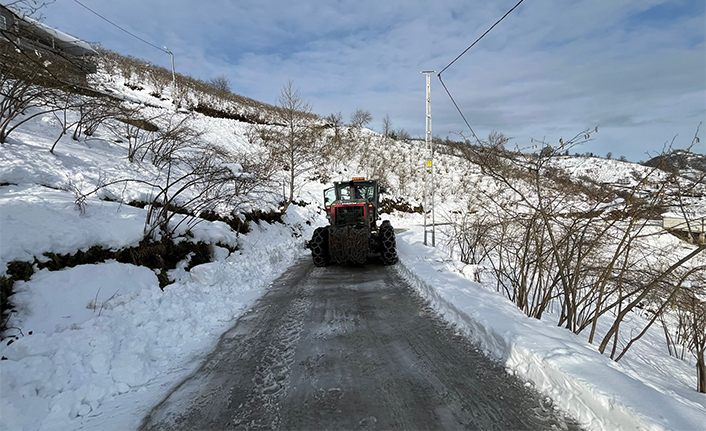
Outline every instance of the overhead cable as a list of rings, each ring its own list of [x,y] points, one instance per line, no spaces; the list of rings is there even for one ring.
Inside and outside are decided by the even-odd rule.
[[[450,63],[443,69],[439,72],[438,77],[447,69],[465,54],[496,26],[503,20],[521,4],[525,0],[520,0],[516,5],[507,12],[484,33],[475,41],[459,55]]]
[[[476,139],[476,140],[480,145],[480,141],[477,137],[475,133],[461,110],[445,84],[441,78],[440,74],[439,73],[438,77],[442,85],[459,113],[472,134],[472,137]]]
[[[442,79],[440,75],[464,55],[472,48],[496,26],[520,5],[525,0],[518,0],[520,1],[508,11],[486,31],[477,39],[460,54],[437,74],[441,84],[465,123],[471,132],[477,143],[481,145],[481,142],[473,130],[460,108]]]
[[[172,54],[167,50],[155,45],[140,37],[118,25],[82,3],[78,0],[73,0],[78,4],[94,14],[117,28],[126,33],[148,45],[165,53]]]

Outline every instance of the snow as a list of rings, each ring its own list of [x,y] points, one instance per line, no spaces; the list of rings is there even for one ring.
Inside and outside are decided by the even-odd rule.
[[[319,202],[326,184],[309,182],[296,199],[310,203],[305,206],[291,205],[280,224],[252,224],[253,232],[239,236],[222,222],[182,223],[180,233],[213,244],[212,261],[185,271],[185,261],[168,274],[176,282],[161,290],[153,270],[112,261],[54,271],[37,270],[28,282],[17,281],[12,300],[17,309],[8,324],[19,338],[10,344],[7,337],[0,345],[0,429],[132,430],[165,393],[196,369],[220,338],[286,268],[310,256],[303,246],[315,227],[326,224]],[[581,338],[546,321],[529,318],[489,285],[472,281],[478,268],[453,260],[439,235],[438,250],[422,245],[421,215],[395,213],[391,217],[394,227],[408,229],[398,235],[400,262],[395,268],[448,320],[512,373],[519,375],[590,430],[637,429],[645,430],[704,429],[706,421],[706,397],[696,392],[694,363],[669,357],[661,334],[654,328],[617,364]],[[76,197],[101,182],[126,177],[150,181],[160,174],[152,165],[127,162],[125,148],[103,127],[91,138],[77,142],[63,135],[54,154],[48,151],[61,130],[54,117],[45,114],[16,131],[0,149],[0,273],[6,272],[8,262],[46,260],[44,253],[73,253],[98,245],[111,250],[137,245],[143,236],[146,210],[103,199],[147,201],[154,190],[139,184],[108,188],[77,206]],[[452,217],[454,211],[471,209],[455,197],[469,195],[485,187],[478,170],[455,162],[452,157],[440,155],[436,166],[445,179],[437,184],[439,195],[437,221]],[[259,150],[247,141],[247,124],[191,114],[190,123],[211,143],[239,155],[256,156]],[[603,161],[571,158],[560,161],[573,175],[598,177],[603,182],[635,181],[630,172],[648,169],[617,161]],[[389,173],[386,180],[393,198],[405,196],[413,206],[421,202],[423,179],[412,171]],[[380,163],[407,167],[422,159],[419,145],[388,143],[377,154]],[[111,77],[97,77],[123,99],[140,101],[154,110],[172,109],[170,103],[149,97],[149,90],[128,90]],[[349,162],[329,174],[332,181],[361,174],[370,178],[376,168]],[[247,204],[254,209],[274,207],[271,199],[265,202],[260,194]],[[227,166],[235,173],[243,174],[245,164],[237,160]],[[233,254],[216,243],[239,248]],[[374,132],[364,131],[366,139],[378,139]],[[490,187],[484,193],[503,192]],[[703,199],[694,206],[705,208]]]
[[[17,310],[8,321],[9,333],[21,336],[15,342],[5,339],[0,346],[0,416],[2,429],[135,429],[148,408],[155,403],[168,387],[187,375],[215,345],[218,339],[265,289],[305,251],[304,242],[311,232],[305,229],[318,212],[312,207],[292,207],[284,216],[285,225],[251,224],[253,231],[241,237],[222,222],[182,223],[176,235],[187,233],[193,240],[239,248],[232,254],[225,248],[213,245],[214,261],[185,271],[183,263],[168,275],[177,281],[161,291],[155,272],[147,268],[110,261],[93,265],[83,265],[58,271],[36,270],[28,282],[16,281],[12,300]],[[137,245],[142,238],[147,210],[103,199],[147,201],[153,190],[138,183],[106,189],[77,206],[76,198],[102,182],[127,177],[150,182],[159,174],[151,164],[128,163],[124,146],[113,141],[110,132],[101,128],[92,138],[76,142],[63,135],[53,154],[48,151],[61,130],[52,115],[43,115],[13,134],[0,153],[0,268],[4,274],[10,261],[46,261],[45,253],[71,254],[97,245],[114,250]],[[243,124],[230,122],[225,128],[208,120],[197,124],[232,149],[244,148]],[[242,174],[242,165],[234,162],[228,168]],[[269,208],[269,202],[259,202],[260,208]],[[177,214],[173,223],[178,223],[183,216]]]
[[[4,429],[79,429],[88,422],[91,429],[129,429],[137,426],[149,403],[134,403],[136,411],[113,418],[107,424],[96,419],[104,403],[116,400],[128,405],[148,391],[153,405],[165,388],[154,384],[165,378],[172,384],[180,379],[214,347],[218,339],[281,272],[303,253],[303,241],[292,235],[292,228],[282,225],[269,225],[257,228],[241,241],[242,250],[223,260],[195,267],[180,280],[161,291],[154,273],[149,269],[114,262],[76,267],[54,272],[43,270],[35,274],[29,282],[18,282],[16,299],[20,317],[10,325],[22,328],[25,335],[9,346],[3,343],[0,354],[8,360],[2,361],[1,410]],[[291,224],[297,224],[297,212],[285,216]]]
[[[154,272],[146,268],[114,262],[91,265],[84,265],[59,271],[40,270],[29,282],[20,282],[16,285],[14,300],[17,307],[28,311],[14,324],[36,333],[51,334],[69,329],[76,330],[93,317],[100,316],[102,312],[112,308],[119,302],[125,302],[132,294],[147,289],[159,288]],[[62,298],[71,298],[71,301],[59,300]]]
[[[538,391],[551,397],[559,407],[578,420],[582,426],[592,430],[639,429],[662,430],[694,430],[703,429],[706,417],[706,400],[703,395],[660,380],[666,376],[645,372],[650,368],[640,363],[625,361],[617,363],[600,354],[595,346],[584,342],[572,333],[540,320],[528,318],[509,300],[467,279],[459,268],[465,266],[438,251],[422,245],[423,231],[418,227],[398,235],[399,261],[398,270],[443,317],[456,325],[458,330],[475,342],[489,355],[504,364],[509,371],[532,383]],[[653,350],[656,346],[652,343],[640,353],[640,358],[662,361],[663,372],[682,382],[688,381],[692,388],[695,384],[693,369],[674,358],[664,358]]]
[[[78,250],[85,250],[94,245],[100,245],[108,249],[125,247],[137,245],[142,238],[144,221],[144,210],[116,203],[90,199],[83,215],[75,204],[75,197],[69,193],[36,185],[13,186],[0,187],[0,224],[2,228],[0,239],[0,270],[5,271],[7,263],[15,260],[31,261],[36,257],[41,259],[42,253],[49,252],[60,254],[74,253]]]

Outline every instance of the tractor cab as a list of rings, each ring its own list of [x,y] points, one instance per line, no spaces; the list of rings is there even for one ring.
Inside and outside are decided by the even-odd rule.
[[[308,245],[312,252],[312,257],[315,265],[321,267],[332,263],[341,264],[345,263],[362,264],[368,259],[369,255],[379,255],[381,262],[385,265],[392,265],[398,261],[394,229],[388,220],[383,220],[378,227],[378,212],[379,194],[385,191],[376,180],[365,180],[365,178],[354,178],[350,181],[335,182],[334,186],[324,191],[324,201],[329,225],[316,228]]]
[[[349,181],[335,182],[333,187],[324,190],[324,203],[326,208],[327,216],[331,226],[365,226],[375,231],[378,218],[378,208],[380,188],[378,182],[374,180],[368,180],[358,177]]]

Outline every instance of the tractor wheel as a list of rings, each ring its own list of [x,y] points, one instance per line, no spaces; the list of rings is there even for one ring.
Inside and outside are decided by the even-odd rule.
[[[364,264],[367,260],[370,243],[369,239],[370,235],[370,229],[365,227],[356,228],[352,226],[350,230],[351,234],[351,238],[349,241],[349,249],[348,251],[349,261],[354,264]]]
[[[322,267],[327,265],[329,261],[329,231],[328,227],[320,227],[315,229],[310,244],[314,265],[318,267]]]
[[[388,220],[382,222],[379,231],[380,250],[382,263],[385,265],[390,265],[395,264],[398,260],[394,229]]]

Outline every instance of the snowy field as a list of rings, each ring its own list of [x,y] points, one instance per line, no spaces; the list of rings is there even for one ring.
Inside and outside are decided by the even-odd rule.
[[[20,337],[11,344],[7,338],[0,345],[0,428],[11,430],[135,430],[142,418],[171,387],[195,370],[219,339],[284,270],[309,253],[304,246],[316,226],[326,224],[319,206],[324,184],[311,182],[298,194],[307,206],[291,205],[281,224],[254,223],[252,232],[239,236],[222,222],[203,222],[190,227],[194,239],[239,248],[234,254],[214,245],[214,262],[196,266],[187,272],[182,265],[169,274],[176,282],[160,290],[156,274],[147,268],[110,261],[55,271],[37,270],[28,282],[17,281],[13,301],[17,309],[7,325]],[[706,430],[706,395],[697,393],[694,363],[669,357],[662,332],[656,326],[617,364],[601,354],[584,339],[550,323],[528,318],[489,284],[472,282],[474,269],[452,259],[441,246],[436,250],[421,244],[420,215],[391,215],[393,226],[407,230],[398,235],[400,262],[396,267],[441,314],[511,372],[524,379],[590,430]],[[8,262],[42,260],[44,252],[71,253],[97,245],[110,249],[134,246],[142,239],[146,210],[105,199],[149,201],[151,191],[145,187],[114,188],[89,198],[83,208],[76,205],[77,192],[90,190],[97,182],[127,176],[148,180],[159,174],[152,165],[128,163],[124,149],[101,128],[93,138],[77,142],[64,135],[53,155],[48,150],[61,131],[52,115],[43,116],[12,135],[8,143],[0,147],[0,270],[6,271]],[[195,115],[191,120],[209,142],[235,152],[250,152],[244,123]],[[448,180],[439,186],[441,219],[460,205],[454,196],[467,194],[479,175],[444,157],[439,165]],[[629,177],[629,164],[612,160],[611,169],[601,171],[596,161],[575,159],[567,163],[575,175],[599,176],[606,182]],[[406,179],[399,176],[395,196],[410,196],[411,203],[418,204],[423,182],[412,174]],[[402,165],[421,158],[409,144],[385,148],[384,158],[397,157]],[[146,94],[112,86],[130,99],[146,101]],[[331,176],[349,177],[358,166],[347,166]]]
[[[8,346],[5,341],[0,348],[2,382],[1,407],[2,429],[134,429],[150,406],[157,402],[166,389],[185,377],[215,345],[221,333],[228,329],[253,301],[265,291],[269,283],[277,277],[303,253],[304,247],[302,232],[292,228],[302,221],[300,213],[293,211],[285,216],[288,225],[263,225],[240,239],[241,250],[226,258],[193,268],[190,272],[175,270],[177,282],[160,291],[155,273],[147,268],[113,262],[76,267],[54,272],[43,270],[36,273],[29,282],[17,282],[14,300],[19,311],[11,326],[21,327],[25,336]]]
[[[58,271],[37,270],[28,282],[16,281],[12,300],[17,310],[8,320],[9,334],[20,335],[18,340],[5,339],[0,345],[0,429],[16,430],[23,429],[132,429],[138,425],[142,414],[172,385],[188,374],[215,345],[221,333],[227,330],[268,285],[305,252],[305,240],[311,236],[310,222],[319,218],[317,208],[292,206],[283,218],[284,224],[251,224],[253,230],[246,235],[237,235],[225,223],[204,221],[188,227],[193,240],[239,248],[231,255],[227,249],[213,245],[214,261],[185,271],[182,264],[169,274],[176,282],[160,290],[156,274],[148,268],[114,262],[78,266]],[[127,162],[124,147],[112,141],[104,129],[91,139],[78,142],[63,136],[53,155],[48,151],[60,130],[51,115],[44,115],[14,134],[0,150],[0,270],[4,273],[10,261],[48,260],[42,253],[74,253],[98,245],[110,250],[134,246],[142,239],[147,210],[102,199],[119,197],[122,201],[149,200],[151,189],[138,185],[109,189],[88,198],[81,208],[75,203],[78,192],[85,192],[101,181],[125,177],[149,180],[159,174],[152,165]],[[236,150],[244,148],[243,125],[229,121],[219,127],[203,117],[198,126],[211,129],[210,138]],[[184,234],[186,223],[177,234]]]
[[[0,346],[2,381],[2,429],[134,429],[168,389],[192,372],[215,345],[218,339],[285,268],[307,253],[288,225],[266,225],[241,238],[243,247],[241,252],[220,261],[202,265],[179,275],[179,281],[160,292],[154,273],[148,269],[113,262],[84,266],[53,272],[41,270],[27,283],[18,282],[17,305],[24,312],[16,325],[23,327],[26,335],[14,343]],[[703,429],[706,407],[703,396],[692,389],[695,384],[693,366],[665,355],[660,333],[653,333],[619,365],[598,353],[595,347],[560,328],[525,316],[504,297],[464,277],[464,265],[422,244],[421,228],[408,222],[409,230],[397,236],[401,261],[396,267],[447,320],[513,372],[553,400],[555,405],[572,414],[586,429],[599,430],[629,429],[686,430]],[[288,213],[286,221],[296,224],[313,214]]]

